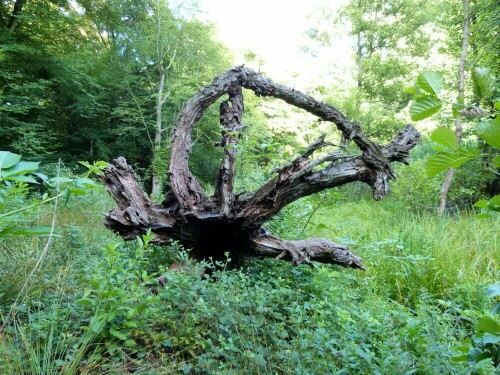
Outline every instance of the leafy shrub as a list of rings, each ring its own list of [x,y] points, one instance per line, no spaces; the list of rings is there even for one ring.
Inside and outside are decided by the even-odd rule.
[[[438,200],[441,182],[438,177],[429,178],[426,174],[425,165],[424,161],[420,160],[415,160],[408,166],[397,166],[396,171],[397,179],[391,185],[392,196],[402,205],[405,210],[416,213],[424,211],[431,211],[435,209]]]
[[[475,321],[473,335],[465,339],[455,348],[459,354],[452,359],[457,362],[467,362],[471,367],[471,373],[475,375],[493,373],[496,369],[500,368],[500,320],[498,314],[500,309],[498,301],[500,296],[500,284],[494,284],[485,288],[485,295],[495,300],[490,313],[477,310],[466,310],[461,313],[465,316],[471,318]]]

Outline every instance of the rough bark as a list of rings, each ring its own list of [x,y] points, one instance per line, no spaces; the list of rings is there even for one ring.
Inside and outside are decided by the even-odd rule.
[[[241,86],[236,85],[229,88],[229,98],[220,104],[220,122],[224,129],[222,133],[222,140],[219,145],[224,147],[222,162],[219,171],[216,182],[214,195],[219,204],[221,214],[228,216],[234,201],[234,179],[236,162],[237,142],[238,133],[242,131],[244,127],[241,123],[243,111],[243,98]]]
[[[10,32],[14,32],[19,23],[19,19],[18,17],[22,12],[24,4],[25,6],[26,0],[17,0],[14,5],[13,11],[10,17],[7,27],[7,31]]]
[[[349,121],[335,107],[290,88],[277,84],[248,68],[237,67],[217,76],[210,85],[202,88],[184,106],[171,142],[169,171],[171,190],[160,204],[150,201],[137,184],[135,174],[123,158],[117,158],[100,179],[119,205],[105,216],[105,225],[127,239],[132,239],[150,229],[156,236],[155,243],[164,244],[174,239],[193,249],[192,255],[197,258],[223,258],[224,252],[230,252],[233,261],[245,256],[259,256],[290,260],[295,264],[319,262],[337,264],[352,268],[363,269],[362,260],[351,253],[348,248],[325,239],[315,238],[297,241],[283,240],[267,232],[263,225],[289,203],[320,191],[355,181],[362,181],[372,186],[374,199],[381,199],[388,190],[388,181],[395,178],[390,163],[396,161],[408,164],[409,151],[420,139],[419,133],[409,124],[390,143],[382,147],[369,140],[363,133],[359,125]],[[314,158],[316,151],[333,145],[325,141],[325,134],[317,139],[296,159],[276,169],[272,178],[254,192],[235,194],[234,183],[236,152],[240,133],[245,127],[241,122],[243,110],[242,87],[252,90],[259,96],[273,96],[305,110],[324,120],[333,122],[346,138],[350,139],[361,149],[359,154],[346,154],[337,151]],[[220,120],[223,130],[220,144],[224,149],[214,195],[207,196],[187,166],[192,147],[191,136],[194,125],[208,106],[226,93],[230,97],[220,105]]]
[[[463,7],[464,11],[463,20],[463,27],[462,40],[461,55],[459,61],[458,72],[457,76],[458,76],[458,100],[463,100],[465,83],[465,66],[469,41],[470,18],[469,11],[470,0],[463,0]],[[438,204],[438,215],[441,216],[444,214],[446,207],[448,193],[451,187],[455,171],[454,167],[447,170],[445,179],[440,190],[440,196]],[[459,113],[455,120],[455,133],[457,145],[461,145],[462,135],[462,115]]]

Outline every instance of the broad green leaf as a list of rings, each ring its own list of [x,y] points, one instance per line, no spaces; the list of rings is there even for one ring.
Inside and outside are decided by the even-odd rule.
[[[485,289],[485,295],[490,298],[499,297],[500,297],[500,284],[491,284],[493,285],[486,286]]]
[[[38,183],[32,176],[20,175],[14,175],[12,176],[6,177],[5,180],[20,182],[22,182],[38,184]]]
[[[135,328],[137,327],[137,323],[134,321],[125,321],[123,324],[123,326],[131,328]]]
[[[432,177],[440,173],[445,171],[450,168],[456,168],[466,162],[474,159],[480,156],[480,153],[478,149],[472,146],[462,146],[457,149],[453,151],[447,152],[441,152],[437,154],[430,157],[427,162],[426,166],[427,176]]]
[[[122,340],[127,340],[127,335],[123,333],[112,327],[109,331],[112,335]]]
[[[432,149],[439,152],[445,152],[449,150],[447,148],[440,145],[432,145],[431,148]]]
[[[443,77],[439,72],[431,71],[425,71],[421,72],[417,78],[417,83],[421,89],[427,92],[432,95],[437,95],[441,91],[444,86],[444,81]]]
[[[477,330],[478,332],[491,333],[500,333],[500,326],[497,322],[490,318],[482,318],[484,319],[479,319],[477,325]]]
[[[137,345],[135,341],[132,339],[127,339],[123,344],[124,346],[129,348],[133,347]]]
[[[500,335],[498,334],[486,333],[483,338],[483,343],[486,344],[492,344],[494,345],[500,342]]]
[[[472,69],[473,91],[475,96],[481,100],[486,100],[490,98],[494,92],[496,83],[496,79],[491,69],[486,67],[477,67]]]
[[[49,184],[50,184],[50,180],[48,176],[42,173],[33,173],[33,175],[37,176],[39,178],[44,182],[42,183]]]
[[[482,139],[488,144],[500,150],[500,116],[498,116],[491,120],[481,122],[476,125],[476,129],[478,136]]]
[[[99,186],[94,180],[87,178],[78,178],[74,181],[76,182],[76,186],[83,188],[93,188]]]
[[[497,168],[500,167],[500,156],[495,156],[492,161],[492,165]]]
[[[69,190],[70,193],[74,195],[84,195],[86,193],[85,189],[78,187],[71,187]]]
[[[436,96],[425,95],[416,98],[412,103],[409,110],[410,115],[413,121],[417,121],[422,120],[431,116],[439,111],[442,107],[442,103]]]
[[[480,208],[484,208],[485,210],[488,206],[488,200],[484,199],[480,200],[474,203],[474,206]]]
[[[13,166],[19,162],[21,158],[21,156],[7,151],[0,151],[0,173],[3,174],[3,169],[9,168]]]
[[[490,202],[491,205],[500,206],[500,194],[498,195],[497,195],[491,198],[489,202]]]
[[[21,161],[10,167],[6,169],[2,170],[2,177],[6,179],[8,177],[16,175],[23,175],[27,173],[35,171],[38,169],[40,162],[29,162]]]
[[[443,127],[441,127],[434,130],[431,135],[431,139],[435,142],[441,145],[446,146],[450,148],[457,148],[456,135],[451,129]]]

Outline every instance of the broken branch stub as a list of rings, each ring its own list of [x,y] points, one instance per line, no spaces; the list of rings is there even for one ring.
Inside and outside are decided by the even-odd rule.
[[[247,256],[272,257],[291,261],[296,264],[317,262],[339,264],[345,267],[363,269],[362,260],[351,253],[347,247],[319,238],[295,241],[281,239],[267,232],[263,225],[289,203],[320,191],[360,180],[370,185],[375,199],[381,199],[388,190],[388,181],[395,178],[390,163],[396,161],[408,164],[409,151],[420,140],[420,134],[409,124],[389,143],[381,147],[366,137],[358,124],[351,122],[338,110],[330,104],[315,99],[296,90],[280,85],[246,67],[236,67],[214,78],[211,84],[200,89],[184,106],[171,141],[169,171],[171,188],[162,203],[151,202],[138,185],[135,174],[123,158],[118,158],[100,179],[119,206],[105,216],[105,225],[126,239],[132,239],[150,229],[156,236],[156,243],[164,244],[173,239],[193,249],[192,256],[201,259],[224,259],[224,252],[230,252],[232,260]],[[239,194],[234,193],[234,181],[238,142],[245,125],[241,124],[244,106],[242,88],[250,89],[258,96],[272,96],[309,112],[323,120],[333,122],[344,138],[352,140],[360,149],[360,154],[351,155],[335,152],[314,158],[316,151],[333,145],[325,141],[325,134],[317,139],[296,159],[276,169],[274,176],[254,192]],[[208,107],[226,93],[229,98],[220,104],[220,121],[223,131],[219,145],[223,147],[223,155],[215,185],[215,194],[208,197],[187,165],[192,149],[191,134],[196,123]]]

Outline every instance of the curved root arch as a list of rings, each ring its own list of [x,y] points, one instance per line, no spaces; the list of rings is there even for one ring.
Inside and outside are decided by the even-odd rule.
[[[252,255],[274,257],[291,260],[295,264],[318,262],[339,264],[348,267],[363,269],[362,260],[351,253],[348,248],[325,239],[315,238],[297,241],[291,241],[280,239],[268,233],[262,225],[288,204],[302,197],[330,188],[361,180],[372,187],[374,199],[381,199],[388,190],[388,181],[395,178],[390,163],[396,161],[408,164],[409,151],[420,140],[420,135],[411,125],[407,125],[390,143],[383,147],[376,144],[365,136],[359,125],[350,121],[338,110],[330,104],[315,99],[298,91],[276,83],[246,67],[236,67],[214,78],[211,84],[200,89],[185,105],[180,115],[171,143],[169,170],[171,190],[161,204],[152,203],[142,191],[136,181],[135,175],[123,158],[118,158],[101,179],[119,206],[106,216],[104,224],[127,239],[133,238],[149,229],[155,232],[157,243],[164,243],[170,239],[175,239],[195,249],[194,254],[200,258],[219,255],[229,251],[233,257]],[[351,155],[335,152],[314,159],[313,154],[319,149],[332,145],[325,140],[325,134],[313,142],[299,157],[275,170],[275,175],[256,191],[243,195],[235,195],[233,190],[235,170],[237,136],[245,127],[241,122],[244,107],[243,103],[242,88],[251,89],[257,96],[271,96],[303,109],[323,120],[333,122],[345,138],[353,141],[361,151],[359,155]],[[192,130],[207,108],[226,93],[229,98],[222,102],[220,108],[220,121],[225,130],[220,143],[224,150],[213,197],[207,196],[187,165],[192,149]],[[326,164],[322,169],[314,168]]]

